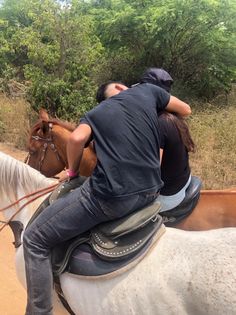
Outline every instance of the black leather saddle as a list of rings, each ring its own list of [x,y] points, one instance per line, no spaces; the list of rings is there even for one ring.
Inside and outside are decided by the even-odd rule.
[[[72,273],[89,276],[97,276],[109,273],[121,268],[136,260],[144,254],[148,249],[151,243],[159,237],[163,232],[162,224],[163,220],[159,213],[161,207],[160,203],[155,203],[121,218],[100,224],[89,231],[75,238],[60,244],[52,250],[52,264],[55,277],[66,270]],[[53,192],[43,203],[37,210],[31,219],[28,225],[49,205],[57,199],[62,197],[72,190],[80,186],[87,179],[84,177],[78,177],[68,182],[62,183]]]
[[[191,214],[192,210],[193,211],[197,204],[200,196],[200,192],[201,186],[202,185],[201,180],[197,177],[192,175],[190,184],[186,191],[186,195],[183,201],[176,207],[170,210],[162,212],[160,212],[160,214],[163,218],[163,222],[165,225],[170,227],[175,225]]]
[[[160,204],[153,204],[120,219],[100,224],[86,233],[55,247],[52,252],[52,264],[55,277],[59,275],[64,271],[85,276],[99,276],[110,273],[123,267],[129,264],[145,254],[153,240],[156,240],[163,233],[162,218],[158,213],[160,209]]]

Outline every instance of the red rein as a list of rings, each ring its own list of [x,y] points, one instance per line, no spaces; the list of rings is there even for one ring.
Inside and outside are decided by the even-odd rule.
[[[11,220],[21,211],[24,207],[40,197],[54,190],[54,189],[58,184],[58,183],[38,190],[34,192],[22,197],[13,203],[1,209],[0,208],[0,212],[8,209],[13,206],[17,204],[21,201],[32,196],[36,196],[27,201],[12,215],[8,221],[4,222],[4,224],[0,227],[0,231],[2,231],[4,227],[8,225]]]

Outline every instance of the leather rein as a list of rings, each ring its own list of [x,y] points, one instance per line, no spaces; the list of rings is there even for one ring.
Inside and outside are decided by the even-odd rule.
[[[66,164],[62,159],[59,154],[57,149],[53,141],[53,136],[52,131],[53,127],[53,123],[50,122],[49,125],[49,130],[50,130],[48,138],[44,138],[39,136],[31,136],[31,139],[35,139],[34,140],[43,142],[43,146],[41,146],[39,150],[42,148],[42,153],[39,162],[39,166],[36,170],[41,171],[43,163],[45,159],[47,151],[47,150],[50,146],[51,149],[55,154],[57,158],[57,160],[64,164]],[[24,161],[24,163],[28,164],[29,162],[30,157],[34,154],[29,152]]]
[[[57,183],[49,186],[35,191],[22,197],[16,201],[5,207],[0,209],[0,213],[1,212],[10,208],[18,204],[23,200],[26,199],[30,197],[32,197],[31,199],[27,201],[21,206],[18,209],[7,221],[0,221],[1,224],[2,222],[2,226],[0,227],[0,231],[2,231],[4,227],[8,225],[12,220],[24,207],[40,197],[45,195],[48,193],[49,193],[54,190],[54,188],[59,184]]]

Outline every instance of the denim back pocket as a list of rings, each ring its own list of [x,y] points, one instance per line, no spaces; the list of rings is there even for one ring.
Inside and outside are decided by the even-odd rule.
[[[154,192],[156,193],[142,193],[133,195],[123,198],[115,198],[105,199],[99,198],[98,200],[101,208],[104,213],[109,219],[113,219],[125,216],[134,211],[145,207],[154,201],[158,195],[158,193]]]

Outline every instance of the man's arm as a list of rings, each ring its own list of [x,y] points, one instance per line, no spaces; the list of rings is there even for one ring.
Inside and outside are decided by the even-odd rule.
[[[174,112],[182,116],[189,116],[191,114],[191,110],[190,106],[186,103],[173,96],[170,96],[170,100],[165,109],[170,112]]]
[[[69,138],[67,145],[67,154],[69,170],[73,171],[74,172],[78,172],[79,167],[85,145],[87,143],[91,136],[92,132],[91,127],[87,124],[81,124],[72,132]]]

